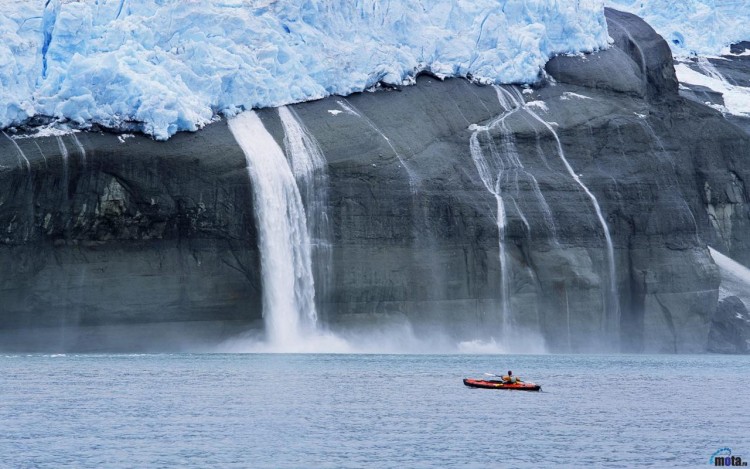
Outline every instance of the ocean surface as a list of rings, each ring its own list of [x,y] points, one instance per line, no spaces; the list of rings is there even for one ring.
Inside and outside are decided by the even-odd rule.
[[[548,467],[557,466],[628,467],[707,467],[712,453],[729,447],[734,455],[750,461],[750,356],[542,355],[368,355],[178,354],[174,355],[0,355],[0,467],[209,467],[332,468]],[[466,388],[461,382],[463,377],[482,377],[484,372],[501,373],[510,369],[525,379],[543,385],[540,393]]]

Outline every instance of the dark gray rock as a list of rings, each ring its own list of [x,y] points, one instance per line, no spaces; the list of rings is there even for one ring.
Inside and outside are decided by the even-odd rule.
[[[507,214],[505,237],[509,277],[511,321],[520,340],[542,336],[550,351],[593,351],[704,352],[718,299],[719,275],[706,247],[709,243],[750,265],[746,180],[750,181],[750,136],[716,111],[679,97],[668,45],[636,16],[606,11],[616,48],[584,57],[555,58],[546,69],[555,80],[527,89],[504,87],[522,95],[528,106],[505,117],[506,132],[496,126],[478,141],[495,168],[513,148],[522,166],[504,170],[500,186]],[[222,121],[194,134],[181,134],[166,142],[96,133],[77,134],[86,152],[85,163],[71,136],[62,137],[67,159],[57,138],[17,139],[29,167],[8,138],[0,137],[0,202],[0,349],[101,350],[199,349],[262,324],[260,261],[250,186],[243,155]],[[328,162],[327,214],[331,227],[331,276],[318,292],[321,315],[332,329],[375,323],[380,317],[407,320],[418,334],[444,333],[457,340],[502,338],[502,303],[496,199],[483,184],[469,150],[472,132],[505,112],[493,87],[423,76],[402,90],[355,94],[345,99],[366,119],[339,111],[338,97],[292,106],[319,144]],[[616,292],[611,291],[607,243],[592,200],[567,169],[566,162],[598,202],[612,238]],[[265,126],[280,143],[284,136],[276,109],[259,111]]]
[[[4,135],[0,140],[0,184],[5,188],[0,195],[0,226],[4,227],[0,243],[2,291],[0,303],[0,337],[3,349],[66,349],[83,350],[143,348],[149,336],[140,325],[172,323],[182,332],[174,337],[181,343],[190,342],[189,323],[194,325],[196,341],[204,330],[245,327],[255,318],[247,312],[259,309],[260,278],[252,206],[244,156],[224,126],[212,126],[199,133],[179,135],[165,145],[140,136],[120,140],[115,134],[78,133],[85,157],[71,136],[15,140],[31,168],[18,163],[19,153]],[[104,326],[116,326],[118,332],[98,331]],[[127,331],[131,325],[140,326],[130,335]],[[162,333],[156,335],[161,341],[168,342]]]
[[[677,94],[678,90],[678,81],[673,67],[671,51],[667,43],[650,26],[637,16],[627,13],[607,8],[605,10],[610,36],[614,41],[614,46],[628,55],[640,67],[648,97],[657,100],[667,99]]]
[[[629,94],[643,98],[646,94],[646,85],[638,64],[623,50],[616,48],[606,50],[591,54],[567,56],[563,55],[554,57],[546,64],[545,69],[550,76],[560,83],[575,84],[590,88],[606,90]]]
[[[750,342],[750,316],[743,302],[737,296],[730,296],[723,299],[719,302],[715,313],[712,319],[708,342],[708,350],[716,353],[743,354],[748,353]]]
[[[734,44],[733,43],[730,47],[730,52],[733,54],[741,54],[748,50],[750,50],[750,41],[741,41],[741,42]]]

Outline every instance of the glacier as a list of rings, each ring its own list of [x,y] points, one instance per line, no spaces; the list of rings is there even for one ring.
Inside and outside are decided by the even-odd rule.
[[[483,83],[527,83],[536,81],[544,64],[554,54],[587,52],[608,47],[608,36],[601,1],[513,0],[421,0],[410,1],[370,0],[87,0],[0,0],[0,128],[19,125],[41,116],[83,128],[96,124],[122,130],[138,130],[162,140],[179,131],[194,131],[221,115],[232,116],[243,110],[275,106],[367,90],[380,83],[398,85],[412,83],[417,74],[425,70],[440,77],[468,77]]]
[[[648,23],[669,43],[674,55],[681,57],[694,55],[705,56],[716,56],[726,52],[729,45],[745,40],[750,40],[750,1],[744,0],[607,0],[607,6],[638,15]]]

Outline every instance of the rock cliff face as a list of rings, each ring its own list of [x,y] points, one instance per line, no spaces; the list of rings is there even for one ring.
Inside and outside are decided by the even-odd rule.
[[[607,16],[615,47],[593,55],[553,58],[541,83],[533,88],[477,86],[463,80],[440,81],[423,75],[415,86],[294,105],[293,110],[319,145],[328,163],[326,216],[329,222],[330,261],[315,266],[319,314],[334,329],[396,317],[408,319],[421,335],[439,330],[459,340],[517,337],[541,336],[550,351],[595,351],[700,352],[708,350],[709,330],[716,327],[720,276],[706,246],[710,245],[747,265],[750,258],[747,182],[750,178],[750,136],[713,109],[680,97],[668,45],[637,17],[609,10]],[[199,349],[262,324],[262,282],[252,195],[245,158],[223,121],[192,134],[179,134],[164,144],[142,137],[90,132],[51,138],[0,138],[0,350],[132,350]],[[268,130],[281,145],[285,132],[275,108],[258,112]]]

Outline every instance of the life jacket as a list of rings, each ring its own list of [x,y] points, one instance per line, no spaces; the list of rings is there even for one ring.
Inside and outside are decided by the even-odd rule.
[[[505,375],[502,377],[503,381],[508,382],[512,384],[515,384],[518,380],[516,376],[511,376]]]

